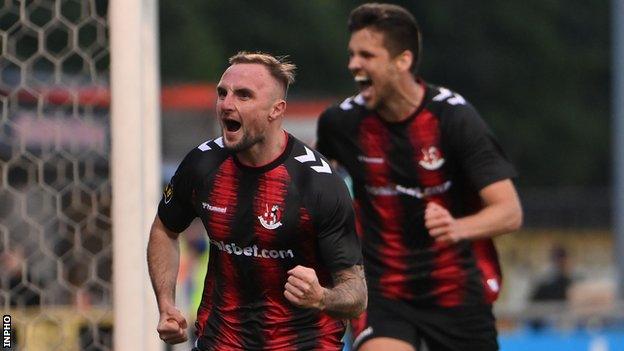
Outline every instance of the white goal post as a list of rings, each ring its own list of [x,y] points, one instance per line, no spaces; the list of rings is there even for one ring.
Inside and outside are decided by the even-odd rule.
[[[158,48],[158,0],[111,0],[109,9],[111,54],[111,120],[112,149],[111,166],[113,200],[112,217],[113,238],[114,350],[160,350],[163,345],[156,334],[157,310],[154,295],[150,286],[146,261],[146,250],[150,225],[154,217],[160,194],[160,109],[159,94],[160,90]]]

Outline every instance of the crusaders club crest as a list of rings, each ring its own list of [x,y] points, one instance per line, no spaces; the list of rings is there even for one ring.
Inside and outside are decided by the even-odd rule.
[[[445,160],[442,156],[440,151],[434,146],[429,146],[431,147],[421,149],[422,154],[422,158],[420,159],[419,164],[424,168],[428,170],[435,170],[441,167],[445,161]]]
[[[281,226],[282,209],[278,205],[274,205],[269,208],[269,204],[265,204],[265,212],[260,216],[258,218],[261,224],[264,228],[273,230]]]

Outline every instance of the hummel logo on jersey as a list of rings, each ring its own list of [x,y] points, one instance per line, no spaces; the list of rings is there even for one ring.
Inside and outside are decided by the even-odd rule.
[[[212,140],[207,141],[198,146],[198,149],[202,151],[207,151],[212,149],[208,144],[213,141],[219,148],[223,148],[223,139],[224,138],[220,137],[219,138]]]
[[[364,105],[365,102],[363,97],[360,93],[358,95],[354,97],[350,97],[346,99],[340,104],[340,108],[343,110],[349,110],[353,108],[354,104],[357,105]]]
[[[316,157],[313,151],[308,148],[304,146],[305,150],[306,150],[306,154],[295,157],[295,161],[296,160],[302,163],[313,162],[317,161]],[[327,162],[321,158],[321,166],[311,166],[310,168],[314,170],[319,173],[325,173],[332,174],[331,168]]]
[[[441,87],[439,90],[439,94],[435,96],[432,100],[435,101],[444,101],[444,100],[451,105],[462,105],[466,104],[466,102],[464,98],[460,95],[449,90]]]
[[[227,211],[227,207],[223,207],[213,206],[205,202],[202,202],[202,208],[213,212],[222,213],[226,213]]]
[[[264,228],[273,230],[281,226],[282,209],[277,205],[272,205],[270,208],[267,202],[265,205],[265,212],[260,216],[258,218],[261,224]]]
[[[420,159],[419,164],[424,168],[428,170],[436,170],[440,168],[444,164],[445,160],[442,156],[440,151],[434,146],[429,146],[431,147],[421,149],[422,154],[422,158]]]

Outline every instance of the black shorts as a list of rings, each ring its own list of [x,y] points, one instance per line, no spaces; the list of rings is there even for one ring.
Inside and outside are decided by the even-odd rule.
[[[376,337],[387,337],[401,340],[410,343],[417,351],[463,351],[468,350],[491,351],[498,350],[497,333],[491,305],[465,306],[449,308],[431,307],[418,308],[405,302],[376,297],[369,297],[367,312],[354,325],[355,330],[353,348],[355,350],[366,341]]]

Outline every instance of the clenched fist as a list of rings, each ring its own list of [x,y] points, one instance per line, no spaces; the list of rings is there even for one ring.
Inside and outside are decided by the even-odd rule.
[[[456,220],[447,209],[433,202],[429,202],[425,210],[424,221],[425,219],[425,226],[428,230],[430,235],[438,242],[455,243],[461,240],[461,236],[459,232],[459,229],[456,224]]]
[[[324,309],[324,295],[326,289],[321,286],[319,282],[315,270],[310,268],[299,265],[287,272],[289,276],[285,285],[284,295],[286,299],[296,306],[304,308],[309,308]]]
[[[186,320],[179,310],[177,310],[173,305],[163,310],[160,315],[160,318],[157,329],[160,338],[165,342],[169,344],[177,344],[186,341],[188,338],[186,330],[188,326]]]

